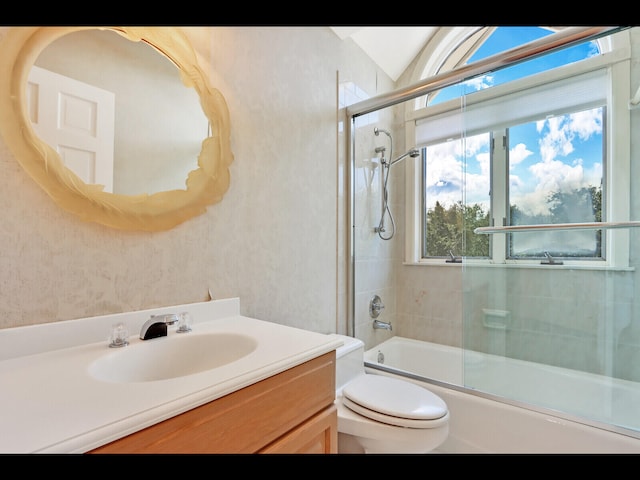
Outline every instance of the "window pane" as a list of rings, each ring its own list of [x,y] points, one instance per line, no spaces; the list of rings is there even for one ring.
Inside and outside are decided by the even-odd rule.
[[[603,107],[549,118],[509,128],[509,173],[510,225],[521,225],[596,222],[602,221],[603,149]],[[547,251],[552,257],[585,258],[602,258],[601,231],[587,230],[566,231],[546,231],[509,234],[509,258],[544,257]]]
[[[424,199],[426,232],[423,244],[423,257],[447,257],[452,254],[458,256],[489,257],[489,239],[487,235],[474,235],[473,230],[479,226],[489,226],[490,202],[490,133],[484,134],[453,140],[427,147],[423,151],[425,179]]]

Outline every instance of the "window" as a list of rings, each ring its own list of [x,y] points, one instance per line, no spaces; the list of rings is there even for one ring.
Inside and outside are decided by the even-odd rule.
[[[602,222],[603,167],[606,162],[603,144],[604,106],[594,108],[555,116],[511,127],[505,133],[508,156],[506,164],[509,177],[514,179],[507,190],[508,219],[505,223],[509,225],[523,225]],[[507,258],[545,258],[548,254],[553,258],[570,259],[604,259],[602,247],[601,230],[557,231],[548,230],[543,232],[508,234]],[[538,153],[527,150],[531,136],[537,136]]]
[[[603,144],[604,106],[576,112],[550,116],[453,141],[447,141],[423,148],[424,222],[426,229],[422,256],[426,258],[453,255],[493,258],[488,236],[474,234],[475,228],[493,225],[522,225],[602,222],[603,166],[605,162]],[[506,258],[511,259],[559,259],[603,259],[601,230],[581,230],[577,231],[551,231],[511,234],[507,236]],[[450,186],[465,185],[466,192]],[[452,167],[453,171],[442,171]],[[536,151],[529,150],[537,145]]]
[[[544,71],[419,110],[406,126],[415,133],[416,145],[421,148],[422,158],[407,173],[414,179],[415,191],[407,195],[409,246],[406,261],[413,263],[441,262],[453,255],[491,263],[540,264],[542,260],[562,260],[565,264],[625,268],[628,264],[628,232],[624,230],[573,230],[481,235],[474,233],[476,227],[494,225],[517,225],[628,221],[629,179],[628,136],[608,133],[628,129],[629,116],[624,93],[628,91],[629,59],[613,52],[575,62],[573,56],[567,61],[571,64]]]
[[[489,244],[489,237],[485,235],[474,235],[473,230],[477,227],[490,226],[490,153],[491,133],[482,133],[461,139],[449,140],[422,148],[423,172],[423,221],[426,226],[422,246],[422,254],[423,258],[457,256],[490,257]],[[463,201],[465,178],[474,184],[473,197]],[[473,172],[464,170],[473,165]]]

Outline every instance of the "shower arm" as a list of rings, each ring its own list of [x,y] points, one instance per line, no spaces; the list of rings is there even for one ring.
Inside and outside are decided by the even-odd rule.
[[[413,158],[414,158],[420,155],[420,154],[419,150],[414,148],[405,153],[394,160],[387,162],[383,160],[383,164],[390,168],[390,167],[399,162],[403,160],[407,157],[409,156]]]

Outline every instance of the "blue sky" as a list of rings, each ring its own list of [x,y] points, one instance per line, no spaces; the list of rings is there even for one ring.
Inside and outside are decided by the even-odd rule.
[[[595,42],[589,42],[568,48],[549,54],[509,67],[474,78],[460,85],[443,89],[432,104],[440,103],[444,101],[459,97],[463,91],[469,92],[493,86],[579,60],[595,55],[599,53]],[[537,27],[512,27],[506,26],[497,28],[493,33],[468,60],[467,64],[475,62],[554,33],[553,31]]]
[[[550,191],[571,190],[591,185],[599,186],[602,173],[602,125],[597,110],[588,112],[546,119],[510,129],[510,187],[511,203],[530,213],[545,213],[546,205],[545,200]],[[469,92],[486,88],[595,55],[598,51],[595,42],[588,42],[471,79],[462,86],[447,87],[434,99],[436,103],[460,96],[462,87]],[[489,155],[486,135],[483,142],[466,140],[467,167],[464,181],[467,204],[482,203],[488,210],[489,174]],[[460,200],[460,172],[461,152],[454,152],[455,145],[443,146],[436,160],[431,157],[431,166],[429,191],[438,192],[436,196],[447,205],[452,201]],[[545,29],[534,27],[499,27],[467,62],[473,62],[553,33]],[[429,203],[430,208],[436,201]]]

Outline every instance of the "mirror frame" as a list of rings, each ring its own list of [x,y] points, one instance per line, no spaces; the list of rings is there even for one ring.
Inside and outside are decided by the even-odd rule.
[[[59,206],[84,220],[123,230],[152,231],[167,230],[205,212],[208,206],[220,202],[230,183],[229,165],[234,161],[230,145],[230,125],[227,105],[221,93],[209,85],[207,77],[198,64],[196,52],[183,31],[176,27],[92,27],[10,27],[0,41],[0,92],[0,131],[7,145],[24,169]],[[165,191],[151,194],[127,195],[104,192],[102,185],[88,185],[65,166],[59,154],[35,134],[30,120],[26,98],[27,81],[30,70],[41,51],[58,38],[69,33],[89,29],[111,30],[132,41],[144,41],[171,60],[179,69],[181,78],[186,87],[194,88],[199,96],[201,105],[210,125],[210,136],[204,139],[198,159],[198,168],[190,172],[186,181],[186,189]]]

